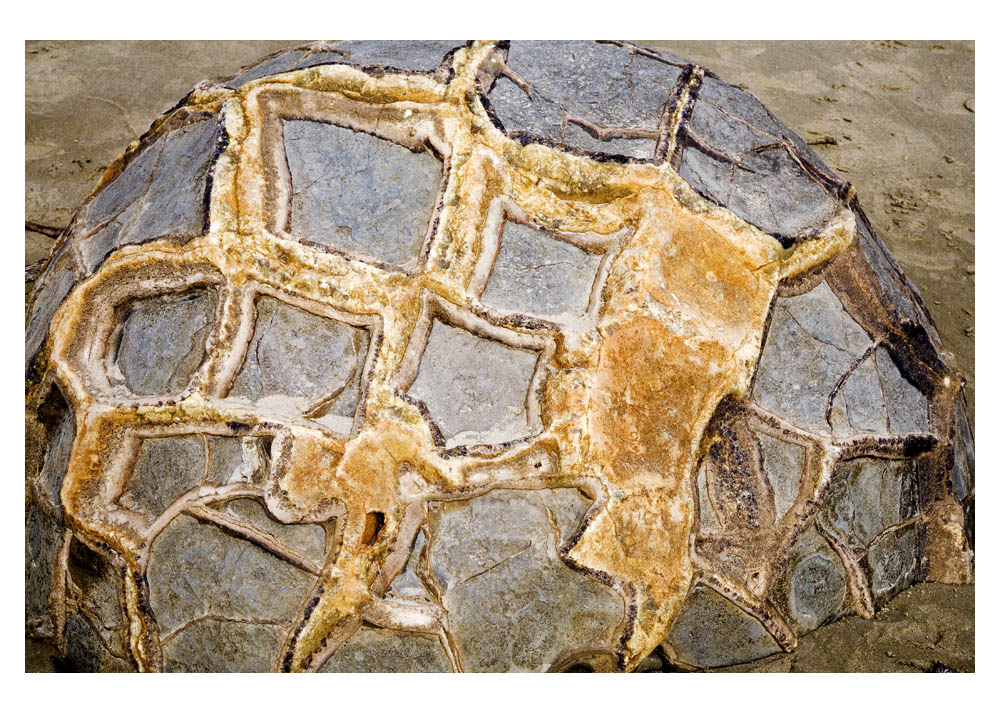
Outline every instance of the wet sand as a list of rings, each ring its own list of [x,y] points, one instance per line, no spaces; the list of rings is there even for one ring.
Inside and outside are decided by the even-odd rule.
[[[825,42],[640,41],[708,66],[718,75],[751,91],[787,125],[803,137],[836,172],[854,183],[864,210],[898,262],[920,290],[947,347],[954,352],[968,380],[967,399],[974,410],[974,122],[974,42]],[[201,79],[235,73],[241,66],[279,48],[300,44],[301,40],[234,42],[76,42],[34,41],[25,43],[26,116],[25,211],[27,221],[62,227],[120,152]],[[920,585],[901,595],[873,622],[848,617],[803,639],[798,651],[749,666],[753,670],[864,671],[974,670],[974,586]],[[40,233],[25,231],[25,265],[45,257],[53,241]]]

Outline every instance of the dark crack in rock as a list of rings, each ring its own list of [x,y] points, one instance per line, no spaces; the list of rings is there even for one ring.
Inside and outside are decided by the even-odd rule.
[[[218,298],[214,290],[203,289],[177,295],[165,295],[137,301],[129,306],[122,323],[120,340],[115,358],[115,364],[118,374],[111,375],[114,380],[121,379],[131,392],[141,395],[155,395],[181,392],[188,386],[195,371],[204,359],[206,338],[214,325]]]
[[[567,567],[556,554],[563,532],[575,527],[589,503],[573,489],[541,491],[497,491],[471,500],[442,504],[433,509],[429,522],[431,570],[441,589],[457,651],[465,671],[545,671],[566,653],[578,649],[612,649],[613,632],[623,617],[623,602],[611,588]]]
[[[290,232],[295,236],[369,260],[399,267],[414,266],[429,229],[442,179],[442,162],[428,151],[416,152],[374,136],[318,121],[292,120],[283,124],[284,143],[292,187]]]

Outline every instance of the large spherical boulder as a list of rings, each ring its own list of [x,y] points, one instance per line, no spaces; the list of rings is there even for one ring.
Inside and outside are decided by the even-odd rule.
[[[76,670],[253,671],[523,671],[648,669],[651,654],[677,668],[713,668],[794,648],[798,637],[849,612],[867,616],[915,581],[970,581],[974,453],[959,374],[915,289],[874,234],[851,188],[751,95],[682,59],[626,43],[323,42],[273,55],[227,79],[202,83],[128,148],[77,212],[36,283],[26,319],[26,616],[29,635],[58,647],[64,667]]]

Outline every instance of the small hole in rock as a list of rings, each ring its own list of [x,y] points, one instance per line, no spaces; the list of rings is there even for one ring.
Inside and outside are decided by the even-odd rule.
[[[367,514],[364,532],[362,537],[364,544],[370,546],[375,543],[385,523],[385,516],[383,512],[374,511]]]

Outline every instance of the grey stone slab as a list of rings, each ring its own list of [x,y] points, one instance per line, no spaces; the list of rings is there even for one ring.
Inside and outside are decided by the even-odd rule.
[[[264,439],[253,437],[228,437],[208,436],[206,439],[208,451],[208,464],[206,470],[205,483],[215,485],[223,485],[229,483],[260,483],[266,475],[267,465],[267,449]]]
[[[530,86],[530,96],[506,78],[498,79],[487,98],[497,117],[509,133],[526,135],[586,151],[621,155],[641,159],[652,159],[656,138],[598,138],[566,120],[570,116],[606,128],[657,131],[661,114],[680,73],[676,67],[616,45],[582,41],[525,41],[511,43],[506,65]]]
[[[243,365],[233,384],[229,396],[259,402],[287,403],[292,410],[300,412],[316,407],[325,397],[329,397],[320,410],[347,419],[353,418],[360,397],[362,373],[370,342],[368,330],[329,318],[313,314],[270,297],[262,297],[257,301],[254,333]]]
[[[312,588],[315,578],[252,544],[228,535],[214,526],[181,514],[153,541],[147,577],[150,589],[150,603],[162,631],[166,635],[188,622],[208,616],[253,621],[289,621],[297,616],[306,597]]]
[[[204,438],[198,435],[144,439],[140,445],[139,453],[128,482],[127,489],[119,500],[121,505],[155,518],[184,493],[200,484],[205,473],[206,461]]]
[[[130,163],[122,173],[96,196],[88,208],[84,225],[88,232],[106,223],[100,230],[80,241],[80,248],[88,273],[93,272],[110,253],[123,245],[140,243],[168,236],[189,236],[203,233],[207,224],[206,191],[221,131],[221,118],[211,118],[186,125],[159,138]]]
[[[916,524],[887,534],[873,544],[864,560],[870,573],[870,586],[876,605],[880,606],[914,582],[918,571],[919,551]]]
[[[798,497],[805,460],[805,451],[802,446],[773,438],[764,434],[757,433],[757,437],[760,448],[763,469],[773,491],[776,521],[779,521],[792,506]]]
[[[886,408],[889,394],[883,392],[883,385],[874,355],[870,355],[857,365],[843,384],[834,403],[830,419],[834,435],[844,437],[864,433],[886,434],[890,431]]]
[[[727,208],[744,220],[773,235],[792,238],[815,234],[830,220],[839,208],[837,201],[819,184],[806,174],[784,147],[771,148],[731,157],[739,159],[737,163],[719,159],[691,145],[683,150],[679,172],[696,190],[710,200]]]
[[[181,392],[188,386],[195,371],[204,359],[206,339],[214,325],[218,298],[214,290],[201,289],[182,294],[158,296],[133,302],[124,317],[115,363],[130,391],[140,395],[163,395]]]
[[[35,489],[39,496],[48,502],[61,522],[63,513],[61,498],[61,488],[68,466],[76,433],[75,414],[60,396],[56,400],[58,411],[58,419],[51,435],[43,464],[35,483]]]
[[[62,528],[44,515],[34,503],[28,505],[26,514],[25,551],[25,618],[30,619],[46,616],[48,611],[48,598],[52,590],[52,580],[56,559],[60,552],[62,544]]]
[[[128,238],[130,242],[142,241],[165,235],[184,235],[202,233],[206,222],[205,196],[210,165],[214,159],[222,119],[209,119],[190,124],[167,135],[162,141],[163,147],[153,179],[145,195],[141,217],[130,227]]]
[[[88,232],[107,222],[131,205],[141,199],[151,183],[163,146],[162,139],[150,144],[134,157],[117,177],[103,188],[87,206],[83,223],[84,232]]]
[[[940,336],[929,314],[920,304],[918,291],[902,271],[887,249],[884,243],[873,234],[859,212],[855,210],[855,215],[860,245],[875,276],[882,291],[881,300],[890,304],[895,310],[897,320],[907,319],[923,328],[927,332],[936,348],[941,349]]]
[[[236,90],[251,81],[294,70],[329,64],[349,64],[362,67],[376,67],[399,71],[433,72],[440,66],[448,53],[464,45],[466,41],[456,40],[405,40],[397,41],[368,40],[364,41],[343,41],[327,43],[330,49],[311,51],[296,49],[281,53],[249,67],[222,85]]]
[[[52,320],[56,312],[77,282],[71,257],[68,251],[63,249],[52,259],[39,283],[31,305],[25,331],[25,367],[28,368],[40,351],[47,337]]]
[[[503,228],[495,261],[481,299],[485,305],[507,311],[545,317],[566,317],[583,315],[586,311],[602,259],[602,255],[589,253],[570,243],[553,237],[539,229],[508,220]]]
[[[270,535],[290,549],[295,551],[314,563],[319,568],[324,564],[326,549],[326,532],[322,526],[315,524],[284,524],[273,518],[260,503],[252,499],[243,498],[229,501],[223,506],[223,512],[227,515],[248,524],[265,533]]]
[[[956,407],[955,461],[952,473],[952,486],[956,497],[962,500],[974,489],[975,481],[975,451],[974,440],[964,401],[960,399]]]
[[[363,40],[361,41],[342,41],[331,44],[332,48],[346,53],[346,62],[358,66],[375,66],[407,71],[432,72],[441,65],[446,54],[466,44],[465,40],[399,40],[395,41],[375,40]],[[310,59],[303,61],[303,66],[310,66]]]
[[[788,131],[777,122],[756,98],[739,88],[706,76],[699,90],[686,128],[694,135],[681,134],[684,144],[679,171],[698,191],[766,232],[790,238],[812,234],[832,217],[840,206],[836,197],[823,185],[807,173],[793,154],[785,138]],[[703,150],[699,143],[711,147],[712,151]]]
[[[839,380],[865,352],[871,344],[871,339],[847,313],[838,299],[824,282],[809,292],[795,297],[776,299],[755,379],[753,397],[759,404],[796,425],[821,434],[830,434],[830,426],[825,417],[828,399]]]
[[[135,671],[134,665],[129,661],[114,655],[100,635],[86,619],[76,612],[71,611],[67,614],[65,635],[66,639],[66,652],[61,661],[63,668],[73,672],[86,673],[122,673]]]
[[[712,668],[755,660],[779,652],[780,648],[758,620],[748,615],[717,593],[705,586],[699,584],[689,594],[668,633],[667,641],[683,663],[703,668]]]
[[[423,673],[450,672],[452,668],[442,645],[436,637],[426,634],[399,631],[363,626],[344,643],[319,669],[319,673]]]
[[[285,635],[284,629],[275,624],[211,619],[201,619],[190,624],[167,641],[163,647],[164,671],[173,672],[267,673],[274,670]]]
[[[927,399],[916,387],[903,377],[885,348],[880,347],[874,355],[888,412],[889,431],[897,434],[926,433],[930,431],[928,407]]]
[[[828,498],[821,511],[839,539],[853,547],[866,547],[885,529],[906,519],[914,514],[914,501],[915,477],[912,464],[907,461],[893,461],[870,458],[860,458],[842,463],[835,470]]]
[[[580,649],[611,649],[614,632],[624,613],[623,602],[612,589],[566,566],[556,555],[561,529],[550,521],[550,511],[558,522],[574,520],[586,507],[588,501],[571,489],[557,499],[540,492],[496,490],[484,496],[435,506],[428,521],[430,568],[442,592],[452,636],[465,671],[545,671],[567,652]]]
[[[815,629],[840,615],[844,608],[847,592],[847,576],[839,559],[827,542],[811,527],[802,534],[796,544],[792,562],[787,565],[791,569],[787,595],[788,609],[797,632],[801,634]]]
[[[265,59],[243,70],[227,81],[222,85],[231,89],[238,89],[250,82],[265,77],[290,71],[296,69],[306,52],[298,49],[293,49]]]
[[[431,222],[442,179],[442,164],[431,152],[417,152],[371,135],[316,121],[290,120],[283,124],[284,144],[292,183],[291,214],[291,232],[294,236],[326,245],[354,256],[398,266],[410,264],[417,259]]]
[[[121,572],[107,556],[97,553],[75,538],[70,545],[68,560],[68,577],[78,590],[77,597],[77,606],[91,614],[104,630],[121,629],[126,623],[121,602],[124,590]],[[108,640],[109,636],[107,632],[102,632],[102,638]]]
[[[530,435],[526,406],[530,384],[538,357],[538,352],[511,347],[435,320],[422,356],[417,376],[408,391],[409,395],[425,403],[433,420],[446,440],[447,447],[506,442]]]

